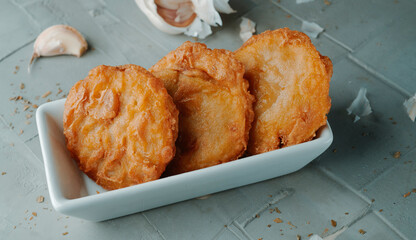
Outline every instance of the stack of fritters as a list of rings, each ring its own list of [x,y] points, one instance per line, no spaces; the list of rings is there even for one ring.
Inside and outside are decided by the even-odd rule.
[[[80,169],[104,188],[115,189],[158,179],[164,171],[168,175],[183,173],[235,160],[245,154],[257,154],[307,141],[313,138],[317,130],[326,123],[326,115],[330,110],[329,83],[332,72],[332,64],[328,57],[321,56],[305,34],[287,29],[279,29],[254,36],[234,53],[221,49],[208,49],[204,44],[186,42],[163,58],[150,69],[151,74],[139,66],[127,65],[117,67],[99,66],[90,71],[88,77],[74,85],[65,104],[64,123],[64,132],[69,150],[77,161]]]
[[[198,43],[185,42],[182,46],[171,52],[149,69],[154,75],[162,80],[179,110],[179,136],[176,144],[177,154],[168,168],[168,174],[174,174],[186,172],[211,166],[237,159],[243,154],[246,149],[252,120],[254,116],[252,108],[253,96],[249,94],[248,89],[249,83],[243,78],[244,72],[244,66],[234,58],[233,53],[222,49],[208,49],[204,44]]]

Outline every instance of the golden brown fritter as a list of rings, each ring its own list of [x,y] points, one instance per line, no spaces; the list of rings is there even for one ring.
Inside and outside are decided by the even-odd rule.
[[[332,73],[332,64],[329,58],[321,55],[311,42],[308,36],[303,33],[285,28],[266,32],[252,37],[239,49],[235,52],[236,56],[245,66],[246,71],[244,76],[250,83],[250,92],[257,98],[254,107],[255,117],[250,134],[248,149],[248,154],[256,154],[304,142],[313,138],[317,130],[326,123],[326,116],[330,109],[331,103],[329,96],[329,84]]]
[[[167,55],[150,69],[153,74],[161,79],[179,110],[179,135],[176,144],[177,149],[176,156],[167,169],[167,175],[181,173],[203,168],[234,160],[241,156],[246,149],[249,131],[253,117],[252,105],[253,97],[248,91],[248,82],[243,78],[244,66],[234,58],[234,53],[221,49],[208,49],[205,44],[186,42],[178,48]]]
[[[91,70],[86,78],[76,83],[72,88],[65,103],[64,120],[64,133],[66,137],[68,149],[76,160],[81,170],[103,187],[107,189],[116,189],[154,180],[159,178],[175,154],[175,142],[178,131],[178,112],[171,98],[164,87],[162,82],[143,68],[135,65],[126,65],[115,67],[101,65]]]

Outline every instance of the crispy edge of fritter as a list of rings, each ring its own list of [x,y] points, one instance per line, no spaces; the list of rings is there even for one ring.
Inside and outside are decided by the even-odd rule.
[[[268,30],[260,34],[253,36],[244,43],[240,48],[235,51],[237,57],[241,62],[241,59],[237,56],[240,54],[244,54],[247,48],[257,44],[273,44],[272,42],[276,36],[276,35],[280,35],[283,39],[278,47],[289,45],[299,46],[303,47],[307,51],[317,55],[324,67],[327,74],[326,78],[326,82],[323,84],[328,84],[327,97],[327,107],[324,111],[325,113],[319,127],[315,129],[313,133],[310,137],[297,142],[285,146],[289,146],[303,142],[309,141],[315,137],[315,134],[318,129],[326,124],[327,116],[326,116],[329,112],[331,105],[331,100],[329,96],[329,84],[331,77],[333,73],[333,66],[331,60],[327,56],[323,56],[318,52],[308,36],[302,32],[291,30],[287,28],[283,28],[281,29],[277,29],[272,31]],[[251,141],[252,136],[249,141],[249,145],[247,151],[248,154],[253,155],[262,153],[280,148],[281,142],[275,142],[275,147],[272,149],[256,146],[256,144]],[[251,129],[250,136],[254,133],[254,128]],[[250,77],[245,74],[245,78],[246,78],[250,81]],[[256,122],[257,117],[255,117],[253,124]],[[276,139],[280,141],[280,136]],[[246,71],[250,71],[247,68]],[[252,86],[250,84],[250,89]],[[254,104],[254,109],[256,108]]]

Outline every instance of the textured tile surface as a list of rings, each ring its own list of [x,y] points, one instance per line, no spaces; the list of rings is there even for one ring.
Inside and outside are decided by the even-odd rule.
[[[414,95],[416,91],[415,81],[416,77],[416,29],[409,23],[416,22],[416,16],[413,10],[409,12],[403,12],[397,20],[392,24],[381,32],[378,36],[370,40],[353,54],[357,58],[384,76],[403,90],[410,95]]]
[[[382,221],[380,217],[375,213],[371,212],[359,220],[349,227],[344,230],[339,236],[336,240],[362,239],[403,239],[401,235],[397,234],[393,229],[391,229],[389,225]]]
[[[256,23],[256,32],[259,33],[269,30],[286,27],[290,28],[290,29],[299,31],[301,30],[302,22],[296,18],[279,8],[271,2],[265,1],[264,3],[251,9],[251,10],[241,17],[248,18]],[[218,34],[215,34],[209,38],[206,42],[209,47],[216,48],[224,48],[234,51],[243,43],[239,36],[241,18],[236,18],[235,21],[230,23],[230,25],[226,25]],[[337,61],[343,56],[347,54],[348,51],[334,43],[324,36],[321,36],[316,39],[311,40],[318,50],[323,55],[329,56],[333,62]]]
[[[416,222],[416,208],[412,206],[416,206],[416,151],[411,152],[403,155],[398,159],[396,159],[397,164],[382,175],[366,186],[367,190],[363,193],[370,199],[374,199],[373,208],[385,219],[401,232],[412,239],[414,235],[414,230],[406,226],[413,226]]]
[[[325,29],[325,33],[345,45],[350,49],[355,49],[362,44],[371,39],[390,25],[404,13],[412,14],[411,11],[416,7],[414,2],[408,1],[378,0],[363,1],[359,0],[347,1],[338,0],[328,1],[324,1],[316,0],[308,3],[300,4],[296,4],[297,1],[285,0],[275,1],[276,3],[303,20],[315,22]]]
[[[249,207],[249,203],[246,201],[246,197],[236,190],[228,191],[202,197],[198,199],[194,199],[148,211],[144,213],[151,223],[155,224],[164,236],[169,236],[174,239],[213,239],[217,234],[225,228],[224,225],[228,225],[232,222],[234,218],[241,214]],[[207,232],[206,229],[212,229]]]
[[[252,216],[258,214],[258,217],[251,218],[249,222],[244,218],[236,220],[244,226],[248,233],[255,239],[261,238],[265,239],[275,239],[275,236],[280,236],[284,239],[296,239],[297,234],[306,239],[310,233],[320,234],[328,227],[328,235],[338,230],[343,226],[352,222],[369,210],[369,204],[347,188],[333,181],[311,165],[301,171],[280,178],[267,183],[262,183],[262,189],[276,190],[280,189],[281,192],[276,195],[273,193],[271,198],[264,192],[262,195],[276,200],[273,201],[267,200],[265,209],[258,206],[252,211],[247,212]],[[331,224],[331,220],[337,221],[337,226],[333,227]],[[262,202],[256,199],[255,203]],[[344,214],[348,211],[348,215]]]
[[[2,46],[0,49],[0,61],[12,54],[17,50],[23,46],[28,44],[36,38],[37,32],[37,26],[31,21],[31,17],[27,15],[19,7],[11,2],[7,1],[2,1],[2,6],[0,9],[0,29],[3,29],[0,33],[0,46]]]
[[[330,94],[332,98],[332,108],[328,118],[335,136],[331,147],[333,151],[327,151],[319,160],[320,165],[333,173],[357,189],[361,189],[385,171],[398,162],[393,156],[396,151],[400,151],[405,154],[416,147],[415,135],[413,133],[416,127],[407,115],[402,105],[406,97],[396,91],[392,90],[382,82],[365,70],[348,59],[345,59],[334,65],[334,75],[331,82]],[[348,114],[346,110],[353,101],[361,87],[366,88],[369,101],[373,112],[367,116],[354,123],[354,117]]]

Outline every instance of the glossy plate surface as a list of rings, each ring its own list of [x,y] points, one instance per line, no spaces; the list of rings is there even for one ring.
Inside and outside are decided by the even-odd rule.
[[[277,177],[299,170],[326,150],[332,142],[333,136],[329,123],[324,127],[320,129],[315,139],[308,142],[261,154],[244,158],[231,162],[199,170],[165,178],[134,186],[117,190],[107,191],[102,188],[80,171],[67,150],[63,133],[63,115],[65,99],[44,104],[38,108],[36,115],[37,124],[49,192],[53,207],[60,213],[92,221],[101,221],[126,215],[189,199]]]

